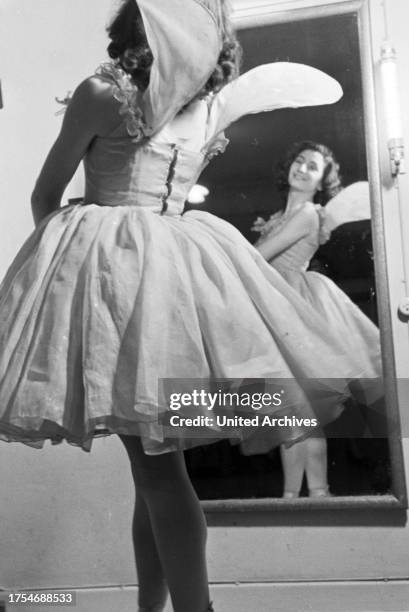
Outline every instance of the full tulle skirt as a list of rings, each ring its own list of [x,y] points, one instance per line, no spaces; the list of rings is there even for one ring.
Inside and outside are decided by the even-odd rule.
[[[327,336],[329,340],[328,350],[321,357],[329,356],[331,348],[331,344],[337,342],[338,347],[342,347],[343,357],[342,362],[356,363],[355,377],[350,380],[348,388],[351,397],[360,405],[369,407],[363,424],[360,410],[357,424],[349,423],[337,434],[347,437],[356,435],[356,431],[361,431],[362,435],[376,436],[385,434],[386,426],[383,398],[383,386],[379,329],[343,291],[329,278],[319,273],[278,265],[276,269],[291,288],[293,288],[304,302],[306,308],[312,309],[321,326],[322,334]],[[254,452],[267,452],[270,444],[269,435],[265,433],[244,443],[243,448],[248,455]],[[325,425],[336,418],[336,412],[329,401],[327,408],[323,407],[323,413],[320,420],[320,425]]]
[[[381,373],[379,343],[376,328],[366,329],[358,317],[342,313],[337,290],[323,291],[323,299],[317,287],[311,300],[267,264],[256,250],[231,225],[207,213],[193,210],[181,216],[163,216],[136,206],[107,207],[93,204],[64,207],[44,220],[24,244],[10,268],[0,289],[0,438],[9,441],[18,441],[40,448],[48,438],[54,443],[65,440],[88,451],[95,436],[114,433],[140,436],[145,452],[153,455],[230,438],[235,442],[248,441],[248,452],[259,452],[258,439],[266,446],[295,441],[310,434],[312,418],[324,424],[339,416],[343,402],[350,394],[351,381],[365,381],[364,390],[377,389]],[[229,390],[262,388],[279,393],[280,402],[259,407],[236,405],[194,406],[194,416],[203,417],[196,426],[172,426],[170,418],[182,414],[170,408],[169,395],[174,380],[185,389],[211,386],[216,392],[218,379]],[[292,427],[261,425],[263,418],[276,416],[294,419]],[[325,312],[331,308],[334,329],[328,329],[318,306],[321,299]],[[363,339],[358,351],[352,348],[358,332]],[[249,427],[237,419],[241,416],[254,419]]]
[[[284,278],[315,311],[322,321],[322,325],[338,336],[342,341],[346,352],[353,356],[356,361],[362,364],[363,369],[370,368],[372,364],[379,364],[380,352],[380,341],[378,328],[344,292],[330,279],[324,275],[313,271],[299,271],[291,270],[279,270]]]

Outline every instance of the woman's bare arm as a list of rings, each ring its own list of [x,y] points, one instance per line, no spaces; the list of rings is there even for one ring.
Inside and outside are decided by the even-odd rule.
[[[292,216],[277,234],[266,235],[263,241],[256,246],[256,247],[264,258],[269,261],[273,259],[311,232],[316,227],[317,219],[317,214],[313,205],[304,208]]]
[[[33,217],[36,225],[46,216],[60,207],[61,199],[64,191],[76,170],[92,140],[98,135],[108,134],[109,129],[114,128],[113,122],[119,122],[118,112],[112,113],[112,106],[117,111],[117,103],[111,96],[109,86],[96,77],[92,77],[82,82],[75,91],[65,114],[61,130],[46,159],[35,185],[31,200]]]

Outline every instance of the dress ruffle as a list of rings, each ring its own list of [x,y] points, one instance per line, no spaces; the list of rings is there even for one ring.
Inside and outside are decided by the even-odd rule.
[[[142,111],[140,107],[141,101],[141,95],[136,85],[132,81],[131,76],[123,70],[117,65],[111,62],[105,62],[98,67],[96,74],[111,84],[113,97],[121,104],[119,114],[123,116],[127,132],[131,136],[137,141],[149,135],[149,131],[144,120]]]

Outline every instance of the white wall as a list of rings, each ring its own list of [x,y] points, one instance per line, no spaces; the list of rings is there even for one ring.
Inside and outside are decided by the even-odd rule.
[[[61,108],[55,101],[55,97],[62,97],[85,77],[92,73],[99,63],[105,59],[106,38],[104,28],[112,9],[112,0],[85,1],[79,0],[0,0],[0,77],[2,84],[4,107],[0,112],[0,242],[1,248],[0,273],[2,277],[17,249],[33,228],[30,209],[30,198],[34,183],[46,155],[58,132],[62,120],[54,114]],[[80,172],[65,196],[73,197],[82,195],[82,177]]]

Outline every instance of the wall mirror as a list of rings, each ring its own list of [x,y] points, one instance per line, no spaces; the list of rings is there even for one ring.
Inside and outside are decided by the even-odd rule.
[[[186,452],[188,468],[200,498],[208,512],[243,509],[264,510],[279,508],[365,508],[370,507],[405,508],[406,498],[397,411],[387,284],[381,214],[381,206],[372,77],[367,2],[360,0],[330,4],[318,7],[280,11],[280,3],[239,9],[236,14],[244,54],[243,71],[270,61],[289,61],[309,64],[335,77],[343,85],[344,99],[332,106],[277,111],[246,117],[227,131],[231,146],[202,175],[199,182],[208,187],[210,194],[203,208],[230,221],[252,242],[256,239],[250,228],[257,215],[266,218],[279,207],[273,179],[273,168],[293,142],[307,139],[325,143],[334,151],[340,163],[344,185],[368,180],[371,188],[372,219],[343,225],[334,232],[330,241],[317,253],[313,265],[333,279],[366,314],[381,328],[385,384],[384,408],[389,426],[374,436],[342,437],[342,419],[366,419],[365,414],[353,406],[346,408],[338,423],[328,433],[328,476],[332,497],[314,499],[307,496],[305,482],[300,497],[294,500],[282,499],[283,479],[279,451],[275,449],[267,454],[244,457],[239,448],[223,442]]]

